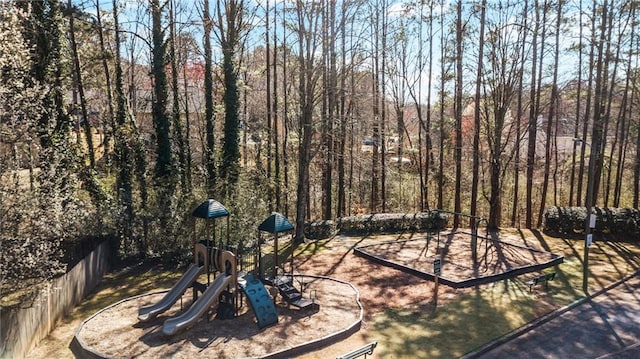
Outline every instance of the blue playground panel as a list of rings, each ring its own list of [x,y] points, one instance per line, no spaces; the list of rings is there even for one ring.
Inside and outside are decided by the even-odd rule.
[[[274,324],[278,322],[278,317],[274,303],[272,299],[259,278],[252,274],[249,274],[244,277],[246,284],[243,289],[246,296],[257,320],[259,328],[261,329]]]

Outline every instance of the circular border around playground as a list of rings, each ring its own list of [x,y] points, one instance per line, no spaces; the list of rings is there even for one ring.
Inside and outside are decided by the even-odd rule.
[[[304,287],[303,295],[318,304],[312,309],[301,309],[286,305],[280,298],[276,301],[279,320],[276,324],[262,329],[258,328],[255,318],[245,301],[236,318],[225,320],[214,319],[215,314],[206,315],[191,327],[173,336],[165,336],[162,332],[163,321],[185,309],[191,300],[190,290],[166,313],[149,322],[137,322],[138,308],[160,300],[166,291],[150,293],[127,298],[102,309],[82,322],[78,328],[70,345],[75,356],[81,358],[152,357],[170,356],[174,358],[212,357],[229,358],[288,358],[325,347],[343,340],[360,329],[363,316],[363,310],[357,289],[350,283],[327,277],[311,275],[296,275],[293,282]]]

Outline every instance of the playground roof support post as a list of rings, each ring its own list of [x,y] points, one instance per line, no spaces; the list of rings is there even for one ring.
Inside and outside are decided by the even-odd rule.
[[[211,219],[213,220],[213,233],[215,237],[216,232],[215,219],[221,217],[227,217],[227,246],[229,243],[229,220],[230,214],[226,207],[219,202],[213,199],[207,199],[195,208],[192,213],[192,216],[196,218]],[[210,282],[210,271],[207,267],[207,279],[208,285]],[[207,247],[210,247],[210,239],[207,234]],[[197,239],[194,235],[194,256],[195,254],[195,241]],[[206,222],[207,232],[208,230],[209,222]],[[215,239],[213,243],[215,246]],[[195,220],[194,222],[194,228],[195,226]]]
[[[277,276],[278,260],[278,233],[283,232],[290,231],[294,229],[293,225],[286,217],[281,214],[276,212],[272,212],[272,214],[268,217],[258,226],[258,230],[261,231],[269,232],[274,234],[274,277]]]

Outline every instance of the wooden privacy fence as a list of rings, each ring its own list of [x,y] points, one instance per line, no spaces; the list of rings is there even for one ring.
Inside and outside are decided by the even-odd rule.
[[[18,308],[7,310],[2,310],[0,314],[0,358],[24,358],[33,346],[48,335],[62,316],[69,313],[99,282],[108,269],[108,255],[109,249],[108,242],[105,241],[94,250],[64,275],[48,282],[36,295],[33,305],[27,308]]]

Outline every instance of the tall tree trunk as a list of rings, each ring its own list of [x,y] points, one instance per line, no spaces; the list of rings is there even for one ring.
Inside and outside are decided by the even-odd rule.
[[[621,62],[620,54],[622,46],[623,35],[628,29],[629,21],[628,17],[626,22],[618,23],[617,43],[613,44],[612,32],[613,30],[613,21],[615,9],[611,9],[610,14],[609,26],[607,40],[607,48],[606,53],[607,59],[613,59],[613,68],[612,73],[606,75],[609,82],[609,89],[607,99],[603,139],[609,138],[609,123],[612,116],[611,114],[614,100],[617,96],[614,95],[618,83],[617,79],[618,73],[618,67]],[[613,156],[617,145],[620,140],[619,136],[620,122],[621,115],[624,110],[624,103],[620,103],[620,106],[615,127],[614,137],[608,157],[608,165],[606,171],[606,178],[604,186],[604,206],[608,208],[611,189],[611,182],[612,172],[615,167],[613,163]],[[602,147],[602,155],[604,159],[605,154],[606,142]],[[615,48],[615,55],[611,56],[611,47]]]
[[[579,15],[578,19],[579,25],[578,62],[578,76],[576,92],[576,106],[574,132],[574,139],[579,138],[579,126],[581,117],[582,83],[583,49],[583,30],[582,21],[583,15],[582,4],[582,0],[579,0]],[[574,199],[574,193],[576,186],[576,155],[578,142],[574,140],[573,145],[571,163],[571,170],[569,188],[570,188],[569,197],[569,206],[578,206],[581,200],[577,194]]]
[[[529,5],[528,0],[525,0],[523,7],[522,17],[524,21],[523,27],[526,30],[521,32],[524,34],[521,43],[521,66],[519,71],[518,80],[517,108],[516,125],[515,159],[514,172],[514,189],[512,207],[511,226],[515,227],[517,222],[517,227],[520,228],[519,203],[520,172],[522,135],[522,122],[524,110],[523,107],[523,85],[525,66],[526,45],[527,41],[529,12],[528,13]]]
[[[314,65],[314,59],[316,55],[315,36],[317,30],[316,14],[306,8],[306,4],[302,1],[296,1],[295,9],[297,24],[298,46],[298,63],[299,67],[298,84],[299,106],[298,129],[301,139],[298,146],[298,174],[296,210],[296,229],[294,243],[301,243],[304,239],[304,229],[310,203],[309,192],[309,179],[313,130],[313,114],[317,75]]]
[[[537,80],[535,98],[532,104],[534,116],[533,116],[536,120],[536,128],[538,125],[537,121],[542,115],[542,105],[541,100],[543,92],[543,73],[545,56],[547,52],[546,50],[547,38],[547,19],[549,8],[549,4],[547,0],[543,0],[542,9],[542,18],[540,32],[540,47],[538,68],[533,71],[537,71],[536,81]],[[552,135],[544,128],[543,133],[547,140]],[[545,154],[545,164],[551,160],[546,157],[546,152]],[[539,132],[537,128],[536,130],[537,134]],[[533,166],[536,166],[535,161]],[[537,135],[536,137],[536,143],[537,141]],[[534,177],[535,175],[535,169],[534,171]]]
[[[204,86],[205,108],[204,117],[206,137],[206,148],[204,149],[207,180],[207,191],[209,196],[214,197],[216,190],[216,175],[215,152],[214,121],[214,101],[212,51],[211,40],[212,21],[210,16],[209,5],[209,0],[203,0],[203,21],[204,33],[203,37],[204,57]]]
[[[187,74],[188,64],[188,57],[185,53],[184,61],[182,65],[183,73],[183,78],[184,104],[185,122],[184,149],[185,153],[185,166],[184,170],[187,189],[190,189],[192,185],[192,175],[191,177],[192,165],[191,140],[191,122],[189,100],[189,87]]]
[[[588,207],[597,203],[600,180],[603,163],[604,134],[606,123],[605,113],[606,109],[605,103],[607,78],[607,67],[604,48],[608,30],[607,24],[609,7],[606,0],[602,6],[602,20],[598,34],[600,37],[597,43],[596,72],[594,98],[593,121],[591,144],[591,149],[594,153],[590,155],[589,166],[590,180],[593,180],[592,189],[592,202],[587,204]]]
[[[372,90],[373,94],[372,98],[373,104],[372,108],[373,112],[373,126],[372,130],[373,148],[371,170],[371,194],[370,213],[377,213],[379,209],[379,167],[380,143],[381,139],[380,132],[380,95],[379,90],[380,82],[379,78],[380,70],[379,58],[380,50],[380,39],[379,35],[382,30],[380,29],[381,20],[377,10],[374,16],[372,28],[373,36],[374,55],[372,59],[373,63],[372,70]]]
[[[225,182],[226,186],[225,194],[233,197],[236,192],[236,186],[239,179],[240,169],[239,130],[239,109],[238,78],[238,66],[236,56],[236,51],[244,36],[245,24],[245,0],[224,0],[217,8],[217,25],[218,29],[217,36],[222,49],[223,61],[223,69],[224,93],[223,97],[225,113],[224,122],[224,135],[222,143],[222,159],[219,170],[220,175]]]
[[[380,81],[379,88],[381,93],[380,96],[380,145],[380,163],[381,167],[380,180],[380,195],[381,209],[383,213],[387,211],[386,169],[387,159],[386,161],[387,151],[387,119],[386,82],[387,62],[387,41],[388,25],[387,10],[388,8],[386,0],[382,0],[382,20],[381,52],[382,62],[380,71]]]
[[[346,215],[346,199],[345,188],[346,180],[345,165],[347,134],[348,117],[346,105],[347,101],[346,86],[347,71],[343,70],[340,79],[337,116],[339,120],[339,130],[337,148],[337,173],[338,177],[337,192],[336,217],[340,218]],[[346,43],[346,27],[345,25],[347,13],[347,4],[343,1],[341,9],[340,35],[341,63],[343,67],[347,64]]]
[[[134,218],[133,206],[132,165],[133,160],[129,147],[128,132],[126,131],[127,119],[127,112],[126,99],[124,91],[123,73],[121,65],[120,50],[120,39],[119,16],[118,14],[119,4],[117,0],[113,0],[113,7],[115,47],[114,55],[115,59],[115,94],[116,106],[115,111],[117,128],[115,130],[115,145],[114,150],[119,170],[116,181],[118,203],[124,214],[118,217],[120,221],[117,226],[118,230],[118,243],[115,249],[118,252],[120,244],[123,240],[129,240],[132,235],[132,226]]]
[[[94,170],[96,162],[95,157],[95,150],[93,142],[92,130],[87,107],[83,81],[75,34],[75,23],[73,7],[71,1],[72,0],[68,0],[67,5],[69,9],[69,35],[74,67],[76,84],[75,84],[79,94],[82,119],[82,124],[84,132],[90,169]]]
[[[456,83],[455,106],[455,131],[456,135],[455,142],[455,174],[454,205],[454,212],[460,213],[462,209],[461,204],[462,174],[462,123],[463,103],[462,99],[463,93],[462,89],[463,83],[463,78],[462,74],[463,66],[463,35],[462,12],[462,1],[457,0],[456,39]],[[453,228],[458,228],[460,224],[460,216],[454,216]]]
[[[289,112],[288,71],[287,73],[288,65],[288,55],[286,39],[287,37],[287,29],[285,17],[283,13],[282,20],[282,30],[283,34],[282,39],[282,47],[284,50],[282,53],[282,62],[283,60],[282,68],[283,78],[282,82],[283,94],[283,143],[282,150],[284,181],[284,188],[287,193],[290,193],[289,188],[289,172],[288,139],[290,131],[289,117],[288,116]],[[289,207],[289,196],[284,196],[284,201],[285,215],[288,215]]]
[[[186,158],[186,153],[182,122],[180,114],[179,93],[179,76],[176,49],[176,37],[175,24],[176,18],[174,4],[175,0],[169,0],[169,8],[170,13],[169,17],[170,25],[170,58],[172,81],[172,101],[173,136],[176,144],[178,155],[178,162],[177,171],[180,177],[180,182],[183,193],[187,193]]]
[[[168,84],[166,71],[165,67],[166,63],[166,48],[164,32],[162,28],[162,7],[159,0],[151,0],[152,24],[152,65],[153,91],[152,114],[156,140],[156,161],[154,177],[158,185],[168,191],[165,199],[169,199],[172,185],[173,166],[170,136],[171,127],[167,110],[168,96]]]
[[[640,156],[636,155],[635,158],[633,170],[633,192],[632,208],[639,208],[640,202]],[[635,145],[635,150],[636,154],[640,152],[640,131],[637,131]]]
[[[559,40],[562,17],[562,2],[558,2],[557,17],[555,33],[554,62],[553,69],[553,77],[551,87],[551,93],[546,130],[546,140],[545,149],[546,159],[544,169],[542,191],[537,221],[537,226],[541,228],[546,204],[546,200],[549,183],[550,170],[551,160],[554,156],[553,149],[556,147],[552,146],[557,135],[557,134],[553,132],[554,125],[554,117],[556,114],[556,108],[558,100],[558,89],[557,85],[559,56],[560,44]]]
[[[277,16],[277,6],[274,6],[273,35],[274,42],[273,57],[274,58],[273,65],[273,118],[274,128],[273,132],[274,154],[274,176],[275,198],[275,207],[277,211],[281,211],[281,203],[282,191],[280,181],[281,183],[281,166],[280,162],[281,156],[280,152],[279,117],[278,107],[279,103],[278,92],[278,74],[277,70],[278,62],[278,48],[277,43],[278,39]]]
[[[274,125],[272,120],[273,114],[271,93],[272,89],[271,84],[272,83],[271,74],[275,69],[275,65],[271,67],[272,56],[271,52],[270,29],[270,1],[266,0],[265,17],[265,70],[266,82],[265,86],[266,106],[267,146],[266,144],[267,156],[267,160],[266,175],[267,179],[270,183],[267,188],[268,204],[270,211],[274,211],[274,198],[272,166],[273,165],[272,144],[274,137],[273,133],[276,126]]]
[[[581,203],[587,206],[586,201],[582,196],[583,182],[585,166],[585,157],[587,146],[587,139],[589,126],[592,110],[591,105],[593,97],[593,89],[595,66],[596,32],[596,23],[598,16],[596,2],[594,1],[592,5],[591,26],[590,52],[588,61],[589,65],[587,89],[587,95],[583,120],[580,163],[579,166],[577,192],[578,205]],[[590,151],[594,150],[590,147]]]
[[[537,62],[538,58],[537,45],[538,41],[537,36],[540,25],[538,0],[535,0],[535,21],[532,42],[532,62],[531,81],[530,102],[531,100],[528,128],[527,160],[526,183],[526,209],[525,228],[532,228],[533,206],[533,180],[535,173],[536,141],[537,137],[537,115],[535,101],[537,91],[536,80]]]
[[[81,169],[81,178],[91,197],[94,204],[98,205],[106,200],[105,195],[98,181],[95,171],[96,163],[95,150],[92,131],[84,88],[84,85],[77,45],[75,34],[76,31],[73,7],[70,0],[67,3],[69,10],[69,36],[72,53],[75,75],[76,85],[80,99],[80,104],[85,141],[87,148],[87,153],[89,161],[89,167]],[[78,137],[81,135],[78,132]]]
[[[626,156],[629,143],[629,137],[630,121],[633,115],[633,104],[637,102],[638,96],[637,92],[633,92],[631,88],[631,76],[627,75],[624,89],[624,93],[621,108],[621,123],[620,134],[621,142],[618,151],[618,157],[616,173],[614,196],[614,207],[619,207],[622,193],[622,183],[624,178],[623,173],[625,168]],[[631,28],[629,38],[631,44],[635,44],[635,48],[631,45],[629,49],[629,55],[634,51],[638,51],[639,44],[637,40],[636,26],[636,22],[631,21]],[[632,65],[632,56],[628,56],[627,65],[627,74],[631,74],[634,63]],[[637,11],[637,7],[633,7],[630,14],[630,19],[636,19]],[[635,67],[638,67],[639,58],[636,55],[635,60],[636,60]]]
[[[429,176],[431,169],[431,164],[433,156],[432,150],[432,139],[431,135],[432,125],[432,107],[431,103],[432,95],[432,77],[431,75],[433,71],[433,21],[434,17],[433,13],[434,7],[434,3],[433,1],[429,3],[429,48],[428,63],[427,98],[425,140],[425,155],[424,182],[420,185],[425,187],[424,194],[421,198],[421,210],[427,210],[430,208],[429,203],[429,193],[428,189],[429,181]],[[419,94],[421,94],[422,81],[419,82]],[[422,58],[422,45],[420,45],[420,58]],[[421,63],[420,80],[422,77],[422,61]],[[422,28],[420,28],[420,32],[422,35]],[[421,95],[417,96],[420,99]],[[422,10],[422,3],[421,5],[421,12]]]
[[[323,127],[322,131],[323,151],[322,190],[322,218],[326,220],[331,219],[332,215],[333,167],[334,163],[333,155],[334,145],[333,139],[334,125],[335,88],[333,81],[335,68],[334,64],[335,60],[335,53],[332,30],[335,13],[335,2],[331,1],[326,1],[323,7],[323,26],[322,30],[323,38],[323,83],[325,84],[323,90],[323,96],[322,115]]]
[[[107,100],[108,116],[105,127],[105,135],[103,143],[103,148],[104,152],[103,157],[107,160],[105,160],[107,171],[109,171],[111,167],[110,144],[110,140],[113,135],[115,127],[115,113],[112,92],[111,75],[109,70],[108,59],[104,38],[103,28],[100,5],[99,6],[100,0],[95,0],[96,8],[96,13],[97,27],[102,64],[105,78],[105,83]]]
[[[438,154],[439,158],[438,169],[438,180],[437,209],[444,209],[444,193],[445,189],[444,174],[444,143],[446,130],[445,129],[445,118],[444,114],[445,102],[445,86],[446,82],[445,55],[446,54],[445,47],[445,41],[444,36],[440,36],[440,88],[439,121],[439,135]],[[440,13],[440,32],[444,34],[444,14]]]
[[[481,6],[480,30],[479,39],[478,57],[476,77],[476,83],[474,103],[474,119],[473,150],[472,181],[471,194],[470,213],[473,217],[477,215],[477,204],[479,177],[480,151],[480,129],[481,122],[480,103],[482,96],[481,91],[484,55],[484,41],[486,5],[486,0],[483,0]],[[476,223],[475,218],[471,218],[470,227],[475,230]],[[473,257],[475,261],[475,242],[471,249],[474,253]]]

